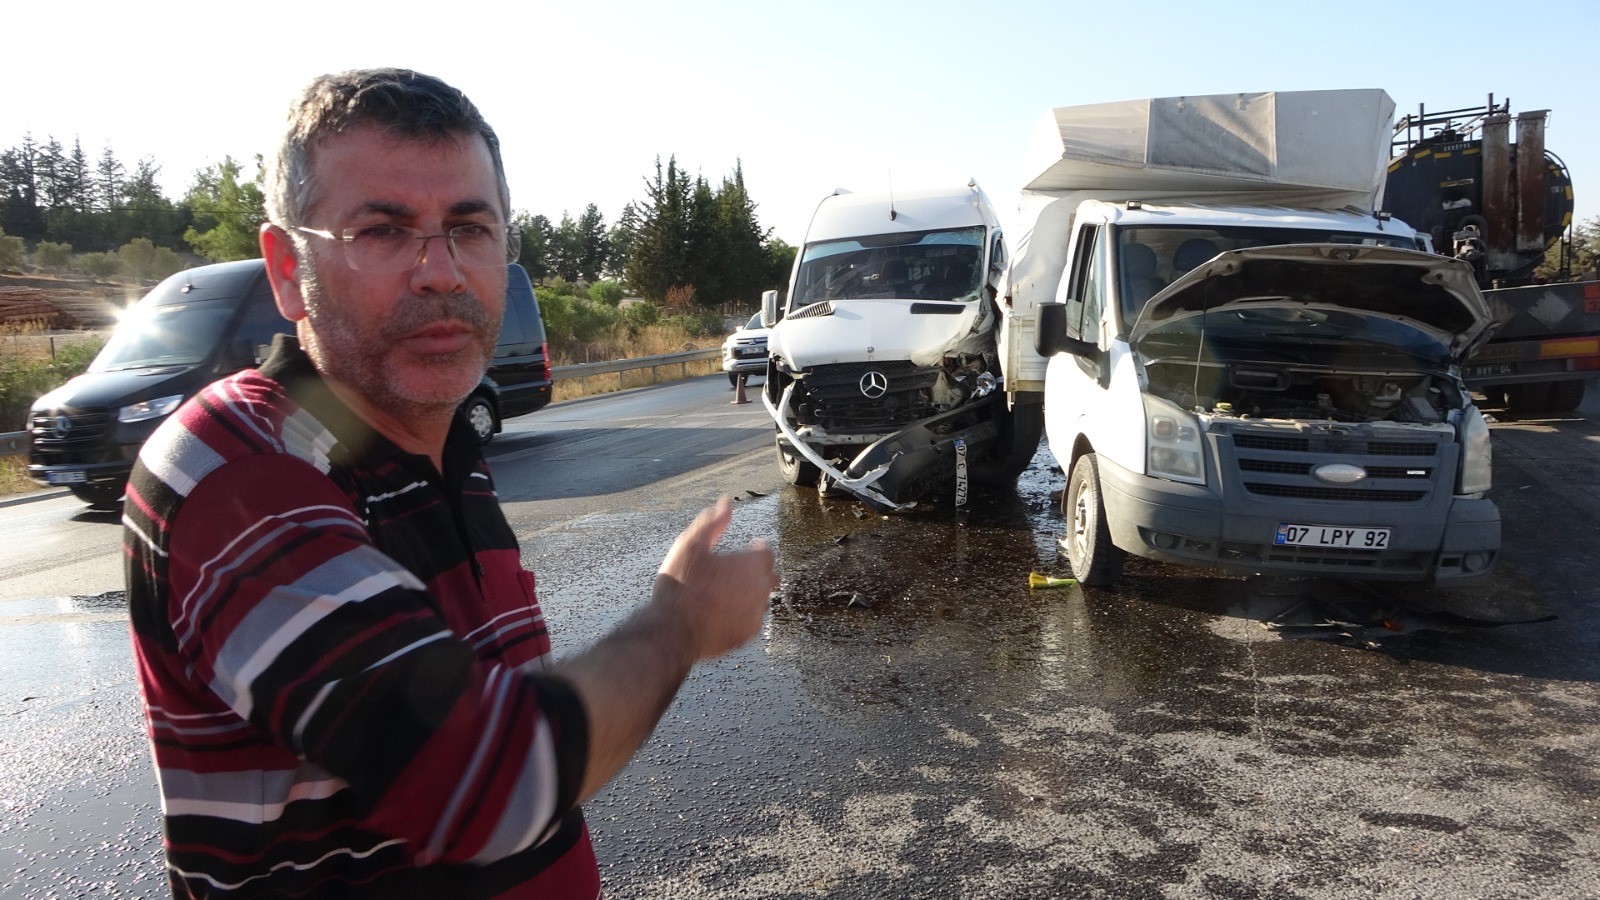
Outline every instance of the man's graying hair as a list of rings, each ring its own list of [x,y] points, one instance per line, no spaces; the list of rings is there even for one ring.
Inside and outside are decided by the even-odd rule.
[[[320,141],[354,128],[372,127],[399,139],[427,142],[482,137],[492,156],[504,214],[509,215],[509,193],[498,138],[471,101],[463,93],[435,77],[404,69],[383,68],[350,71],[317,77],[291,106],[286,134],[267,170],[265,205],[268,220],[286,229],[303,224],[320,191],[311,174],[311,152]]]

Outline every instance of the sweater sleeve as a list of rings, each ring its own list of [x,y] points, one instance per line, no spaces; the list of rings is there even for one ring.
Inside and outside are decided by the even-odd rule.
[[[332,774],[359,798],[367,826],[405,841],[418,864],[441,862],[491,863],[541,840],[575,804],[588,751],[584,709],[569,687],[553,677],[486,662],[448,628],[423,582],[371,544],[362,520],[336,485],[310,465],[293,457],[268,455],[235,460],[212,471],[194,488],[169,528],[169,621],[194,678],[277,744]]]

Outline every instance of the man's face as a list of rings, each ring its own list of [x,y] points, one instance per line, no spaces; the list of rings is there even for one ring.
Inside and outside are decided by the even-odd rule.
[[[477,384],[491,359],[501,323],[506,281],[505,267],[463,268],[454,260],[443,236],[427,241],[424,260],[401,272],[356,271],[347,264],[341,242],[310,236],[310,253],[299,260],[298,270],[308,352],[324,375],[356,391],[366,403],[402,422],[455,407]],[[396,139],[374,129],[359,129],[327,139],[313,147],[311,165],[321,194],[308,214],[308,226],[338,234],[348,228],[389,223],[439,235],[460,224],[506,223],[491,154],[480,137],[426,143]]]

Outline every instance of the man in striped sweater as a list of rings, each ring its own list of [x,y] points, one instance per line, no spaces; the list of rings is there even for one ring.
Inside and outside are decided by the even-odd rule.
[[[555,664],[535,591],[471,430],[453,412],[487,367],[503,309],[506,266],[517,246],[498,140],[468,99],[439,80],[404,70],[365,70],[318,78],[296,102],[270,173],[261,245],[281,313],[298,324],[296,338],[280,338],[266,364],[214,384],[180,409],[144,447],[128,489],[125,517],[128,591],[136,659],[162,793],[170,881],[177,897],[596,897],[600,880],[579,806],[621,768],[650,733],[692,665],[741,645],[756,633],[776,579],[772,552],[762,544],[723,554],[714,549],[732,514],[723,499],[681,533],[660,568],[651,598],[624,623],[579,656]]]

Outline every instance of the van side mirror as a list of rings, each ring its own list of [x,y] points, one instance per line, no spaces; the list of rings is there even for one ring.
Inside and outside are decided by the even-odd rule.
[[[778,291],[774,290],[763,291],[762,298],[761,323],[764,328],[771,328],[778,322],[780,317],[777,302]]]
[[[1067,308],[1065,303],[1055,302],[1044,302],[1037,305],[1035,337],[1035,348],[1040,355],[1048,358],[1062,352],[1089,359],[1098,358],[1100,351],[1096,344],[1067,336]]]

